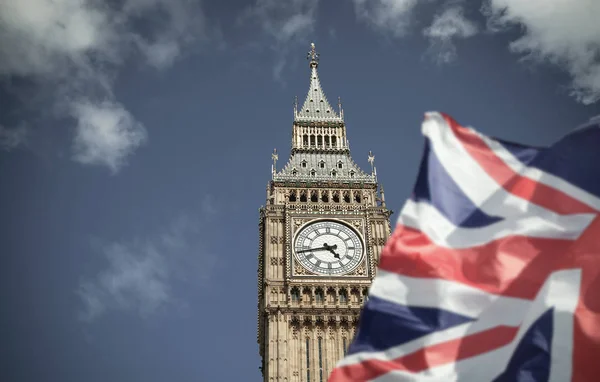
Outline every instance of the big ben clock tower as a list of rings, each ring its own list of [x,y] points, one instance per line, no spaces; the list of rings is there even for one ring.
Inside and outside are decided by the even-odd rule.
[[[312,43],[308,56],[310,67],[310,84],[307,96],[301,108],[295,105],[291,152],[288,162],[281,170],[277,170],[277,151],[273,153],[272,178],[268,184],[266,206],[260,208],[258,272],[258,337],[264,381],[325,382],[334,365],[343,357],[356,329],[359,313],[374,275],[381,251],[391,231],[389,220],[391,212],[386,208],[383,191],[378,185],[373,155],[369,152],[370,172],[362,171],[350,156],[343,111],[339,102],[337,110],[330,105],[321,86],[317,71],[319,57]]]

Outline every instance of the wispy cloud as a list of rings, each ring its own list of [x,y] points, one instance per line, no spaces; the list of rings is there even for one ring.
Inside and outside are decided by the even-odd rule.
[[[183,214],[172,221],[164,231],[145,239],[138,239],[123,243],[109,243],[100,247],[100,253],[106,261],[106,267],[92,277],[87,277],[82,280],[77,291],[82,303],[80,318],[87,322],[93,321],[112,310],[132,312],[144,317],[160,312],[164,308],[187,304],[181,297],[181,288],[202,287],[209,281],[217,263],[217,256],[207,250],[204,241],[208,239],[201,235],[205,222]],[[216,213],[215,204],[206,198],[202,210],[205,218]]]
[[[508,46],[515,53],[522,54],[524,59],[539,62],[548,62],[557,66],[569,73],[572,79],[570,87],[572,96],[584,105],[600,101],[600,24],[597,20],[600,16],[600,2],[593,0],[566,1],[558,0],[482,0],[482,14],[488,21],[488,31],[497,32],[516,26],[522,27],[523,35]],[[478,31],[476,24],[464,17],[463,7],[473,5],[463,0],[353,0],[357,18],[374,28],[397,38],[406,37],[416,26],[414,15],[418,7],[428,4],[438,4],[442,11],[435,14],[430,26],[424,29],[423,34],[431,41],[427,53],[440,63],[451,62],[457,58],[457,52],[454,43],[455,39],[465,39],[476,35]]]
[[[8,128],[0,124],[0,149],[7,151],[10,151],[15,148],[22,144],[26,141],[28,133],[28,129],[25,125],[21,125],[14,127]]]
[[[118,171],[128,154],[145,141],[147,136],[144,127],[121,105],[115,102],[106,101],[97,103],[86,101],[72,103],[72,115],[76,120],[78,126],[74,141],[73,153],[76,160],[85,164],[102,164],[108,167],[113,173]]]
[[[600,21],[600,2],[596,0],[563,1],[533,0],[524,1],[518,0],[486,0],[484,11],[489,18],[489,26],[492,31],[497,31],[516,25],[522,27],[523,35],[510,44],[510,49],[516,53],[523,54],[525,58],[540,62],[546,61],[561,67],[572,76],[571,93],[577,100],[585,104],[590,104],[600,100]]]
[[[239,25],[251,25],[259,27],[267,38],[267,45],[276,53],[272,70],[274,79],[283,83],[282,72],[287,62],[286,58],[291,47],[301,43],[306,44],[308,38],[314,31],[316,22],[319,0],[293,0],[289,1],[271,0],[256,0],[253,5],[243,11],[238,19]]]
[[[243,23],[251,22],[260,26],[263,31],[278,42],[284,44],[296,39],[303,39],[308,34],[313,31],[316,21],[316,13],[319,2],[318,0],[295,0],[282,2],[278,0],[256,0],[254,4],[245,10],[241,15],[239,21]]]
[[[465,18],[462,5],[454,4],[446,8],[441,12],[436,14],[431,25],[423,30],[423,34],[430,40],[430,46],[428,52],[437,63],[446,64],[454,61],[457,57],[457,49],[453,42],[456,39],[464,39],[477,35],[478,29],[475,23]]]
[[[23,97],[24,106],[29,114],[38,109],[52,109],[61,117],[73,117],[76,127],[73,159],[85,164],[106,166],[113,172],[121,168],[128,156],[145,141],[146,132],[143,124],[138,121],[116,100],[113,90],[114,80],[120,68],[126,63],[140,60],[148,65],[159,69],[170,65],[180,54],[183,46],[207,34],[206,22],[198,1],[190,0],[126,0],[119,2],[106,2],[102,0],[21,0],[0,2],[0,57],[0,77],[24,79],[35,84],[35,94],[46,94],[41,104],[31,104],[31,97]]]
[[[418,3],[418,0],[353,0],[356,14],[358,19],[363,21],[372,27],[378,30],[391,33],[395,37],[402,37],[408,33],[412,24],[411,19],[414,9]]]

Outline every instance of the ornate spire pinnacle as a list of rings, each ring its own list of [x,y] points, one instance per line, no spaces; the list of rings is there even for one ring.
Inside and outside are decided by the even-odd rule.
[[[311,43],[311,49],[307,54],[307,59],[311,60],[310,61],[310,64],[309,64],[311,68],[316,68],[318,65],[319,57],[319,53],[316,52],[315,45],[314,43]]]
[[[277,149],[275,148],[272,154],[273,165],[272,166],[272,174],[275,175],[276,173],[276,165],[278,158]]]
[[[294,101],[294,115],[296,115],[298,108],[298,98],[299,97],[295,96]]]
[[[302,108],[296,108],[295,121],[312,122],[318,121],[333,122],[343,122],[343,117],[336,112],[329,103],[322,88],[318,75],[317,70],[319,59],[319,55],[316,51],[314,43],[311,43],[311,50],[307,53],[307,58],[310,62],[311,71],[310,78],[310,84],[308,93]]]
[[[386,207],[385,196],[384,192],[384,188],[382,184],[380,184],[380,197],[381,205],[384,207]]]
[[[371,151],[369,151],[368,156],[368,162],[371,164],[372,172],[374,167],[374,162],[375,158]]]
[[[375,164],[374,166],[375,157],[371,151],[369,151],[368,158],[368,162],[370,163],[372,171],[372,175],[376,178],[374,179],[377,180],[377,174]]]

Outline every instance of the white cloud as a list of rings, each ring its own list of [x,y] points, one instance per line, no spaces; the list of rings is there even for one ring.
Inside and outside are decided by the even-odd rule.
[[[465,18],[462,7],[458,5],[452,5],[436,15],[431,25],[423,30],[423,35],[430,39],[430,44],[429,53],[433,55],[435,59],[438,63],[449,63],[455,60],[457,55],[455,46],[452,39],[460,38],[465,39],[473,36],[477,33],[478,29],[475,23]]]
[[[366,22],[373,27],[380,30],[392,33],[393,37],[399,37],[403,36],[408,32],[411,25],[411,18],[414,9],[419,0],[354,0],[355,11],[358,18]]]
[[[202,223],[185,216],[173,220],[165,231],[146,240],[134,240],[128,243],[114,243],[103,246],[100,250],[106,261],[106,267],[93,277],[82,280],[77,291],[82,303],[80,319],[89,322],[112,310],[124,311],[136,313],[143,317],[147,317],[167,307],[185,303],[181,298],[178,287],[185,285],[185,289],[189,290],[191,286],[203,286],[210,278],[215,266],[217,257],[211,253],[207,253],[202,242],[201,233]]]
[[[571,93],[579,102],[590,104],[600,100],[600,0],[590,0],[487,0],[485,10],[490,19],[490,25],[492,29],[506,28],[513,25],[520,25],[524,31],[523,36],[512,42],[509,47],[513,52],[523,54],[530,59],[550,62],[563,68],[572,76]]]
[[[25,142],[28,134],[28,128],[24,125],[19,125],[18,127],[10,128],[0,125],[0,149],[7,151],[10,151]]]
[[[72,104],[73,117],[77,120],[77,130],[74,142],[74,156],[77,161],[86,164],[96,164],[108,166],[113,172],[118,171],[127,156],[146,140],[146,131],[142,125],[134,119],[132,115],[119,104],[110,102],[94,103],[78,101]]]
[[[240,21],[245,22],[249,20],[259,24],[263,31],[272,37],[279,43],[283,44],[287,43],[291,40],[305,38],[309,33],[313,32],[316,21],[316,13],[319,0],[293,0],[289,1],[271,0],[256,0],[256,2],[241,15]]]
[[[308,44],[308,38],[314,31],[316,22],[319,0],[292,0],[288,1],[274,0],[256,0],[253,5],[247,8],[238,19],[239,25],[257,25],[270,40],[269,47],[275,54],[272,71],[274,79],[285,85],[282,74],[288,62],[287,56],[292,46],[299,43]]]
[[[153,67],[163,68],[171,64],[183,50],[181,46],[206,35],[206,24],[199,2],[195,0],[125,0],[121,2],[107,2],[103,0],[9,0],[0,2],[0,76],[24,78],[36,84],[41,91],[35,93],[49,94],[44,105],[25,105],[31,111],[53,109],[78,119],[75,147],[77,151],[73,157],[87,164],[104,165],[115,171],[124,163],[125,156],[131,153],[143,140],[131,139],[145,134],[142,124],[138,122],[116,101],[113,91],[113,79],[121,66],[132,59],[141,59]],[[117,134],[111,134],[109,139],[124,140],[120,142],[112,141],[111,146],[128,149],[104,150],[102,159],[98,159],[98,147],[106,147],[108,129],[106,123],[99,123],[90,110],[100,111],[104,120],[119,121]],[[81,145],[82,135],[89,141]],[[89,142],[97,138],[99,142]]]

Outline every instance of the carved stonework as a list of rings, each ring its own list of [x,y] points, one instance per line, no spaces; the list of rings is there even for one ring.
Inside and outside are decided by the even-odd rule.
[[[277,265],[277,258],[275,257],[271,257],[270,262],[270,264],[274,266],[275,265]]]
[[[382,238],[378,238],[375,240],[375,244],[382,246],[386,244],[386,239]]]
[[[285,241],[284,237],[282,236],[271,236],[270,241],[271,244],[283,244]]]
[[[360,264],[352,273],[351,271],[351,275],[360,276],[364,276],[366,275],[366,271],[364,265],[365,264]]]
[[[302,275],[300,276],[307,275],[315,275],[315,273],[309,271],[305,268],[298,264],[296,264],[294,268],[294,275]]]

